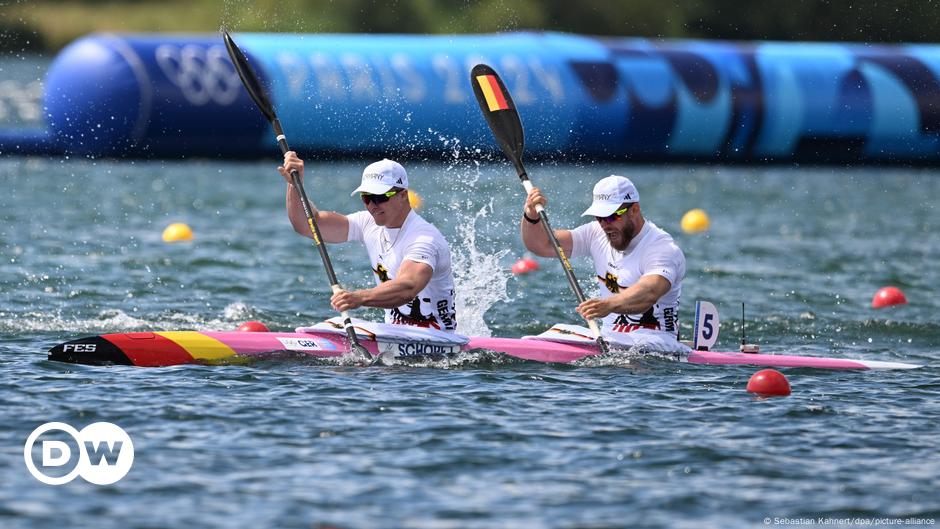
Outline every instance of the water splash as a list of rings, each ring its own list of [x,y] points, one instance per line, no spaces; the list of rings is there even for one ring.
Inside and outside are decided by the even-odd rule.
[[[572,366],[583,367],[620,367],[629,368],[635,371],[646,370],[657,364],[670,364],[684,361],[685,354],[666,351],[642,345],[635,345],[629,348],[613,346],[608,353],[587,356],[572,362]]]
[[[501,353],[484,350],[471,350],[443,356],[399,357],[384,354],[375,366],[388,367],[400,367],[446,369],[475,368],[504,365],[519,363],[524,363],[525,361]]]
[[[456,306],[459,316],[460,333],[477,336],[490,336],[491,332],[483,319],[488,309],[497,303],[511,301],[507,291],[507,286],[510,275],[505,267],[501,266],[500,261],[510,251],[506,249],[495,252],[483,252],[476,245],[476,225],[479,220],[484,219],[493,211],[491,202],[477,211],[469,222],[461,223],[457,229],[458,235],[452,258],[457,292],[456,299]]]
[[[254,317],[255,313],[249,306],[242,302],[236,302],[230,304],[223,309],[223,317],[229,321],[237,321],[249,319]]]
[[[451,354],[437,355],[400,357],[389,354],[382,355],[371,368],[410,368],[445,369],[482,368],[526,363],[527,361],[497,352],[478,349]],[[344,354],[339,356],[325,357],[312,356],[301,353],[280,351],[265,355],[254,355],[250,358],[241,358],[239,363],[246,361],[255,366],[263,366],[267,363],[275,365],[288,361],[304,365],[361,368],[363,364],[361,359],[357,355],[351,354]]]
[[[150,327],[151,322],[131,316],[120,310],[106,310],[100,312],[97,316],[89,318],[71,318],[63,316],[56,312],[27,312],[19,314],[7,313],[6,317],[0,318],[0,332],[20,333],[25,332],[55,332],[62,331],[93,332],[100,329],[109,332],[134,331]]]
[[[450,204],[451,217],[455,219],[456,235],[451,242],[452,252],[452,266],[454,271],[456,293],[455,300],[458,317],[458,329],[461,334],[476,336],[492,336],[484,318],[485,313],[496,304],[511,301],[507,287],[511,274],[500,262],[509,252],[509,248],[493,251],[482,250],[478,242],[478,222],[491,222],[490,217],[494,211],[494,202],[492,198],[484,205],[475,210],[472,201],[474,187],[480,176],[478,167],[468,168],[464,166],[453,165],[447,168],[447,172],[461,171],[459,177],[452,178],[456,186],[461,188],[457,194],[458,198]]]
[[[161,315],[147,315],[143,317],[136,317],[118,309],[105,309],[90,317],[74,317],[64,316],[60,311],[50,312],[0,313],[0,332],[18,333],[27,332],[47,332],[108,333],[177,330],[221,331],[226,330],[234,330],[238,323],[256,316],[258,311],[238,301],[225,307],[221,316],[209,319],[190,313],[180,313],[172,312]]]

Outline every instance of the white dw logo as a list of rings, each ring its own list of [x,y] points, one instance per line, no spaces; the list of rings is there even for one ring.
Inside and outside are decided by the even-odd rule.
[[[80,431],[65,423],[57,422],[50,422],[37,427],[27,438],[24,448],[24,459],[28,470],[40,482],[51,485],[60,485],[71,482],[79,475],[91,484],[108,485],[117,482],[127,474],[133,464],[134,454],[133,444],[128,434],[117,425],[106,422],[99,422],[88,425]],[[38,467],[35,460],[39,454],[40,465]],[[41,442],[37,443],[41,435],[45,437]],[[35,455],[34,450],[37,445],[39,449]]]

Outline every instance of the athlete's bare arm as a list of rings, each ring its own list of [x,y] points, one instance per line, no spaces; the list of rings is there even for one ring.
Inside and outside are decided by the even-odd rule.
[[[432,267],[425,263],[420,263],[405,259],[398,271],[397,275],[394,279],[382,283],[373,288],[354,291],[340,291],[332,296],[331,304],[338,311],[351,310],[364,306],[383,308],[389,309],[398,307],[411,301],[425,288],[430,281],[433,273]]]
[[[277,168],[288,184],[286,198],[286,207],[291,224],[297,233],[313,239],[313,234],[297,192],[292,187],[290,173],[291,169],[297,170],[302,183],[304,175],[304,164],[294,151],[288,151],[284,157],[284,165]],[[347,241],[349,225],[346,216],[338,213],[318,211],[312,203],[310,205],[322,237],[325,242],[338,243]]]
[[[541,222],[534,224],[523,218],[521,222],[521,233],[525,247],[534,254],[543,257],[555,257],[555,250]],[[539,218],[535,205],[540,204],[544,207],[547,203],[547,199],[543,196],[538,188],[533,188],[526,198],[524,209],[524,215],[532,219]],[[557,229],[553,231],[566,256],[571,254],[572,248],[572,236],[568,230]]]
[[[607,298],[596,298],[588,300],[578,306],[577,310],[586,320],[602,318],[612,313],[629,314],[640,314],[646,312],[663,296],[670,291],[671,284],[664,276],[652,274],[643,276],[636,283],[614,295]]]

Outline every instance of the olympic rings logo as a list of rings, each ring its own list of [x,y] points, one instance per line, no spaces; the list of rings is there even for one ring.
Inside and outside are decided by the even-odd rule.
[[[164,44],[156,48],[155,53],[156,62],[167,79],[179,88],[185,99],[195,106],[202,106],[211,102],[223,106],[229,105],[235,101],[241,92],[242,84],[223,46],[211,46],[207,47],[191,44],[181,46]]]

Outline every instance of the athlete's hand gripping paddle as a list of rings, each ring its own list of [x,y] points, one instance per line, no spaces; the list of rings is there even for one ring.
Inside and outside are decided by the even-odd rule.
[[[224,40],[228,53],[245,88],[261,112],[270,123],[274,130],[278,144],[283,154],[290,150],[278,118],[264,88],[260,83],[256,74],[243,53],[234,42],[227,31],[222,30]],[[292,185],[298,194],[302,206],[307,219],[311,234],[323,262],[333,294],[343,289],[338,282],[329,257],[325,244],[322,239],[319,228],[298,173],[292,169],[290,174]],[[349,315],[347,311],[341,311],[344,327],[350,342],[351,349],[365,361],[371,361],[371,356],[368,352],[359,342]]]
[[[527,193],[534,187],[529,179],[522,162],[522,156],[524,148],[524,133],[520,118],[508,90],[496,72],[489,65],[477,64],[471,71],[471,85],[482,112],[493,135],[502,150],[515,167],[518,175]],[[539,204],[536,209],[541,219],[541,223],[555,250],[556,255],[562,264],[571,289],[575,294],[579,303],[583,303],[586,299],[576,279],[569,261],[554,233],[544,208]],[[607,343],[602,337],[596,321],[588,320],[588,324],[602,353],[607,353],[609,349]]]

